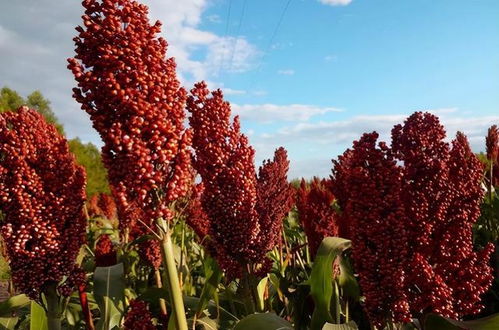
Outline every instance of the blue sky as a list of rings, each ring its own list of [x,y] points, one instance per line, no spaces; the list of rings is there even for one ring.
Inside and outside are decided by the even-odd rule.
[[[499,0],[274,0],[146,0],[152,17],[164,23],[163,34],[170,43],[169,55],[177,58],[179,75],[186,87],[190,88],[194,81],[205,79],[213,88],[221,87],[233,105],[234,113],[241,115],[243,127],[257,151],[257,162],[272,156],[273,150],[281,144],[289,150],[292,177],[330,174],[330,162],[365,131],[378,130],[385,140],[391,127],[416,110],[428,109],[440,116],[450,135],[461,129],[468,135],[476,152],[483,149],[483,137],[488,127],[499,120]],[[95,143],[99,142],[85,115],[70,97],[72,78],[65,68],[65,58],[72,56],[72,28],[80,23],[81,8],[78,1],[25,0],[0,3],[0,85],[7,85],[24,93],[39,89],[52,100],[54,109],[66,126],[69,134]]]

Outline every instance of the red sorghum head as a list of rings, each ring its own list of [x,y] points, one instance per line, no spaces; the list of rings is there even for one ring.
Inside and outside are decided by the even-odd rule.
[[[256,209],[258,214],[260,227],[260,232],[257,243],[261,252],[265,254],[273,249],[275,245],[280,244],[283,219],[285,218],[293,205],[294,192],[287,179],[287,175],[289,167],[289,163],[286,150],[280,146],[275,152],[274,159],[265,161],[259,169],[257,181],[257,198]]]
[[[160,246],[159,240],[154,239],[149,239],[140,243],[138,251],[141,259],[143,261],[148,265],[152,267],[156,270],[160,268],[162,261]]]
[[[305,232],[312,257],[314,257],[322,241],[325,237],[338,236],[338,216],[333,208],[334,196],[327,187],[327,180],[321,180],[315,176],[308,184],[303,178],[300,187],[296,189],[296,204],[299,220]]]
[[[191,180],[189,150],[191,134],[184,129],[186,91],[181,88],[176,76],[174,59],[166,57],[167,42],[158,36],[161,24],[157,22],[151,25],[148,20],[148,7],[133,0],[83,0],[85,13],[82,17],[84,25],[76,28],[79,34],[74,39],[76,46],[76,57],[69,60],[69,65],[78,83],[78,88],[74,88],[74,97],[89,115],[104,144],[102,151],[103,161],[108,173],[111,189],[117,204],[121,227],[130,229],[137,225],[137,218],[150,225],[157,218],[171,219],[170,203],[185,194]]]
[[[111,242],[110,236],[106,234],[102,234],[98,238],[94,252],[95,258],[95,263],[97,267],[105,267],[115,265],[117,262],[117,253],[112,241]]]
[[[339,203],[343,216],[350,218],[353,244],[353,257],[361,278],[360,283],[364,291],[376,286],[390,293],[396,287],[404,289],[390,295],[391,302],[400,297],[399,309],[389,309],[378,296],[372,298],[366,294],[366,308],[374,324],[382,324],[390,311],[404,311],[399,319],[393,314],[394,320],[402,320],[408,315],[405,301],[409,303],[410,312],[413,317],[420,317],[423,313],[432,312],[449,317],[456,318],[481,311],[480,297],[490,286],[492,279],[491,269],[488,264],[493,247],[490,245],[480,252],[473,251],[472,226],[480,215],[480,206],[483,196],[481,185],[483,167],[471,150],[465,136],[460,132],[450,146],[445,140],[445,132],[437,117],[428,113],[416,112],[406,120],[404,124],[395,126],[392,132],[392,145],[391,149],[381,142],[376,149],[375,142],[378,135],[366,135],[349,151],[334,164],[332,189],[338,189]],[[376,256],[378,270],[362,275],[363,269],[370,264],[370,253]],[[389,262],[384,261],[386,250],[392,251]],[[358,236],[367,232],[367,236],[359,240]],[[396,240],[398,247],[390,246]],[[395,261],[399,267],[390,267]]]
[[[352,242],[352,254],[356,271],[359,275],[359,281],[366,299],[365,308],[369,318],[374,325],[381,327],[388,321],[397,322],[410,322],[409,303],[405,289],[405,267],[408,251],[405,227],[405,215],[400,201],[401,179],[401,172],[385,144],[377,145],[378,133],[363,134],[359,141],[355,141],[352,149],[347,151],[335,161],[331,186],[334,192],[342,196],[338,201],[341,211],[342,222],[348,224]]]
[[[189,119],[193,132],[193,148],[195,152],[194,167],[201,178],[204,189],[201,193],[199,206],[207,219],[196,220],[209,224],[207,246],[212,255],[216,257],[221,267],[232,277],[240,276],[242,267],[252,265],[255,273],[268,268],[269,262],[265,255],[277,242],[283,218],[291,206],[291,195],[286,175],[289,164],[284,149],[278,149],[273,160],[264,163],[257,179],[254,163],[254,151],[245,135],[240,132],[240,126],[238,117],[231,123],[230,117],[231,113],[230,104],[224,100],[221,90],[210,92],[205,82],[195,84],[187,101],[187,108],[191,115]]]
[[[256,258],[256,253],[252,248],[259,232],[258,216],[255,209],[256,201],[256,179],[254,163],[254,150],[248,143],[247,138],[240,132],[239,121],[237,117],[231,125],[230,120],[230,104],[223,100],[222,92],[218,90],[210,93],[205,83],[201,82],[196,84],[187,102],[187,107],[191,114],[189,120],[194,133],[193,138],[193,147],[196,155],[193,163],[196,170],[201,177],[204,185],[204,191],[202,195],[202,206],[210,220],[210,231],[211,239],[215,242],[219,249],[225,249],[225,253],[240,262],[247,262]]]
[[[148,308],[148,306],[146,302],[139,300],[132,300],[129,305],[127,313],[125,317],[124,326],[124,330],[155,330],[156,328],[152,322],[152,315]]]
[[[39,299],[40,294],[46,285],[60,282],[65,276],[69,276],[75,269],[75,260],[85,239],[86,220],[83,213],[83,207],[85,199],[85,170],[76,164],[74,157],[70,152],[66,139],[58,133],[54,126],[47,123],[39,113],[22,106],[17,112],[8,112],[0,114],[0,207],[3,217],[1,230],[12,273],[12,279],[17,289],[35,299]]]

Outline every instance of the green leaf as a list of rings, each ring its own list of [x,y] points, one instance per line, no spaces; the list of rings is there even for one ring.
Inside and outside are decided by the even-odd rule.
[[[31,301],[30,323],[30,330],[48,330],[48,327],[46,315],[45,311],[42,306],[33,301]]]
[[[340,320],[334,320],[330,312],[331,306],[331,301],[333,294],[333,270],[332,265],[334,260],[345,250],[351,246],[351,241],[337,237],[325,237],[319,248],[313,264],[311,274],[308,283],[310,284],[311,294],[315,304],[315,308],[312,316],[311,329],[321,329],[326,322],[334,322]]]
[[[350,322],[342,324],[336,324],[326,323],[322,328],[322,330],[357,330],[358,328],[357,324],[354,321],[350,321]]]
[[[280,317],[273,313],[259,313],[257,314],[253,314],[246,317],[239,321],[234,328],[234,330],[292,330],[293,328],[292,324]]]
[[[459,330],[463,329],[470,330],[494,330],[499,329],[499,314],[494,314],[490,316],[483,318],[475,320],[467,321],[459,321],[444,317],[434,314],[428,314],[425,319],[425,324],[424,329],[431,330]]]
[[[112,329],[115,327],[119,327],[121,319],[124,313],[125,287],[124,272],[123,263],[107,267],[96,267],[94,275],[94,293],[95,299],[100,308],[101,316],[96,326],[100,330],[105,330]]]
[[[25,295],[24,294],[20,294],[12,297],[0,303],[0,316],[9,316],[16,310],[23,307],[28,305],[30,302],[29,298]]]
[[[11,316],[13,317],[0,317],[0,330],[11,330],[15,329],[15,327],[19,320],[19,317],[15,316]]]
[[[265,305],[265,298],[264,300],[265,289],[267,285],[268,281],[268,277],[266,277],[261,280],[260,281],[257,286],[257,291],[258,307],[260,311],[264,311]]]
[[[201,314],[215,294],[222,277],[223,273],[214,259],[208,257],[204,263],[205,275],[206,281],[201,293],[201,295],[199,299],[199,303],[196,310],[196,315],[200,318]]]
[[[360,297],[360,288],[358,283],[355,277],[354,277],[352,268],[346,258],[340,257],[340,274],[338,280],[339,285],[342,289],[343,294],[345,297],[349,297],[353,299],[353,301],[358,301]]]

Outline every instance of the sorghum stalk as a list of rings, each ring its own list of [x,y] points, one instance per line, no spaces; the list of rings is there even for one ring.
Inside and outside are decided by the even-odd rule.
[[[154,273],[155,275],[156,286],[159,288],[161,288],[163,287],[162,283],[161,274],[159,270],[160,269],[155,269]],[[159,301],[161,312],[163,316],[166,316],[167,314],[166,301],[162,298],[160,298]]]
[[[172,317],[174,317],[177,330],[187,330],[187,323],[180,284],[174,257],[173,247],[171,237],[170,228],[166,226],[164,219],[158,219],[157,222],[159,228],[161,228],[160,239],[160,244],[164,268],[164,278],[165,278],[170,296],[170,302],[172,305],[173,313]]]
[[[51,330],[61,330],[61,325],[62,309],[61,302],[57,293],[57,288],[55,283],[49,285],[45,291],[46,305],[46,313],[48,329]]]

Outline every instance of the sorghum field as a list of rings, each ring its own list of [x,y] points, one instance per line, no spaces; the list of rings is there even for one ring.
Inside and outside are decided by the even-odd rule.
[[[167,41],[158,36],[162,23],[149,21],[147,7],[134,0],[83,0],[82,21],[74,35],[75,52],[67,67],[74,76],[73,97],[88,115],[103,142],[102,150],[67,138],[43,96],[36,91],[25,100],[8,87],[1,90],[0,139],[0,198],[2,251],[0,329],[179,329],[277,330],[282,329],[499,329],[498,235],[499,231],[499,128],[490,126],[483,154],[474,154],[464,133],[447,132],[436,115],[425,111],[415,112],[391,130],[391,141],[381,141],[377,132],[365,132],[343,154],[332,161],[330,177],[296,180],[288,178],[289,161],[285,147],[277,148],[273,158],[255,165],[255,150],[241,130],[239,118],[231,116],[231,106],[224,98],[223,89],[212,90],[203,80],[187,91],[177,77],[175,61],[167,56]]]

